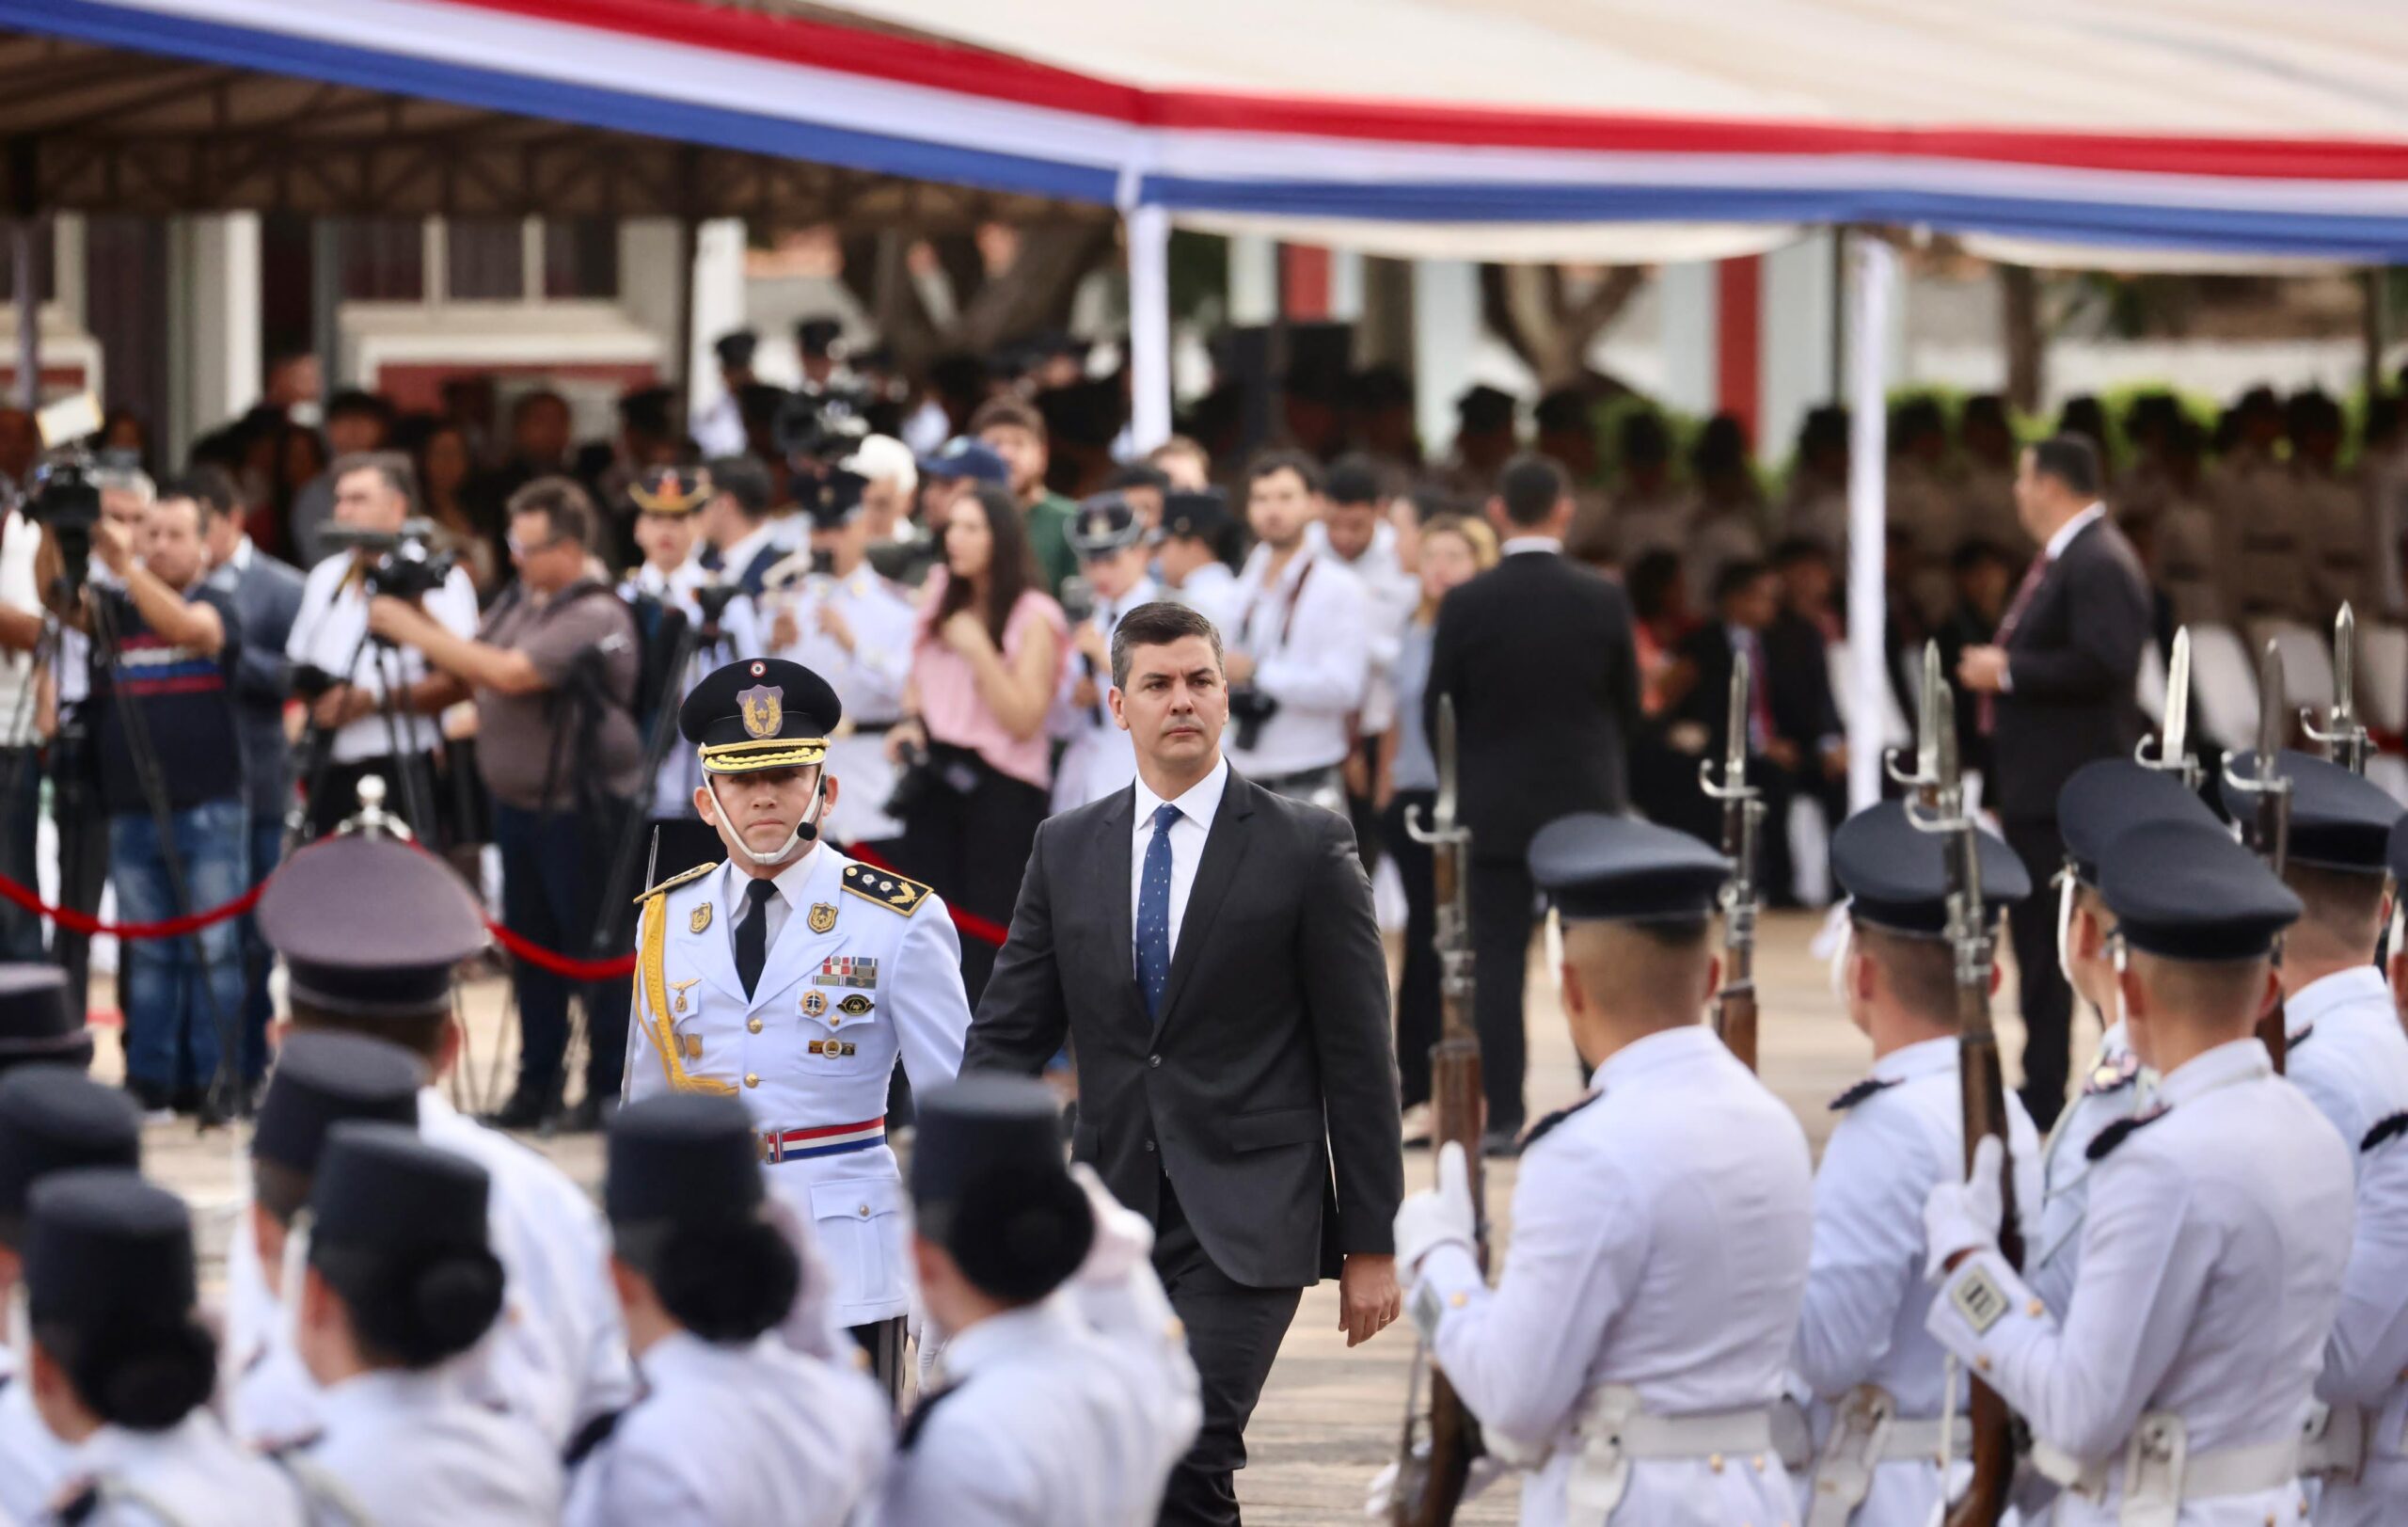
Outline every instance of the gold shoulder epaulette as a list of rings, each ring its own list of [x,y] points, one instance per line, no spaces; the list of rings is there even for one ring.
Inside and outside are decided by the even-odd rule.
[[[847,866],[843,874],[844,889],[904,915],[911,915],[921,903],[933,894],[932,888],[889,870],[879,869],[857,862]]]
[[[633,899],[636,904],[642,904],[656,896],[676,886],[703,876],[720,867],[720,861],[713,861],[704,865],[690,868],[646,890]]]

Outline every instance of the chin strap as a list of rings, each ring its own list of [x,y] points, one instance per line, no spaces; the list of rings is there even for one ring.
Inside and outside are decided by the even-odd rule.
[[[2056,929],[2056,948],[2060,972],[2069,988],[2080,991],[2075,978],[2070,945],[2071,926],[2077,886],[2076,878],[2070,867],[2060,868],[2056,878],[2059,895]]]
[[[800,844],[819,837],[818,820],[824,804],[825,768],[815,782],[813,799],[803,817],[776,850],[766,853],[752,850],[733,825],[734,818],[717,793],[715,778],[705,773],[705,786],[721,820],[731,824],[726,837],[736,851],[755,866],[773,866],[783,864],[792,858]]]

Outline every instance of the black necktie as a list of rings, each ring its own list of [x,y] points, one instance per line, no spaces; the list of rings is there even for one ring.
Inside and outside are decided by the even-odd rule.
[[[736,960],[738,976],[748,998],[752,995],[765,965],[768,941],[767,917],[768,903],[778,894],[774,881],[755,879],[750,882],[745,892],[747,906],[736,931]]]

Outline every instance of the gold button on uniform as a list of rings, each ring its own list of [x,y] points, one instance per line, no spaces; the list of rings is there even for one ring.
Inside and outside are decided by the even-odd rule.
[[[2036,1319],[2043,1316],[2046,1312],[2046,1307],[2044,1301],[2037,1297],[2034,1297],[2027,1303],[2027,1314]]]
[[[1711,1471],[1719,1475],[1724,1471],[1725,1461],[1722,1455],[1719,1454],[1709,1455],[1708,1463]]]
[[[1990,1371],[1992,1367],[1991,1358],[1986,1353],[1976,1355],[1975,1366],[1982,1372],[1987,1373]]]
[[[747,1028],[751,1033],[757,1034],[761,1033],[764,1027],[763,1021],[757,1017],[748,1019]]]
[[[753,1073],[747,1073],[743,1078],[746,1088],[757,1088],[760,1080],[758,1074]]]
[[[866,1218],[870,1216],[871,1211],[869,1206],[865,1203],[859,1205],[858,1212],[859,1217]]]

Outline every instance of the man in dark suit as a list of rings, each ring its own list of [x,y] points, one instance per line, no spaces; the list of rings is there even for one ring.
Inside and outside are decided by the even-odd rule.
[[[2059,788],[2081,765],[2099,758],[2130,756],[2144,728],[2135,687],[2151,618],[2147,579],[2133,549],[2106,515],[2097,450],[2087,439],[2061,435],[2024,450],[2016,485],[2019,519],[2041,548],[2001,619],[1994,642],[1965,647],[1956,667],[1959,683],[1978,696],[1977,727],[1990,738],[1994,767],[1988,793],[2010,843],[2038,885],[2056,873],[2065,852],[2054,814]],[[2036,897],[2010,915],[2027,1033],[2021,1092],[2036,1124],[2046,1130],[2065,1104],[2071,995],[2058,966],[2053,899]]]
[[[277,867],[294,789],[282,714],[292,692],[286,644],[302,603],[306,579],[298,569],[257,549],[246,533],[238,489],[223,470],[203,466],[162,492],[182,491],[197,500],[212,566],[210,581],[231,597],[241,630],[239,656],[231,682],[248,810],[248,883],[258,885]],[[247,1085],[261,1080],[266,1068],[266,1026],[272,1010],[266,982],[274,960],[249,915],[243,922],[245,996],[239,1058],[240,1074]]]
[[[1511,1153],[1525,1121],[1524,979],[1537,901],[1525,859],[1529,840],[1541,824],[1577,811],[1621,811],[1626,799],[1627,749],[1640,723],[1640,688],[1630,607],[1620,587],[1563,557],[1560,543],[1576,507],[1562,469],[1545,457],[1526,453],[1506,464],[1488,512],[1504,538],[1502,563],[1447,595],[1437,617],[1423,719],[1435,738],[1438,697],[1455,700],[1462,815],[1472,835],[1471,931],[1479,979],[1476,1003],[1491,1154]]]
[[[1159,602],[1130,611],[1115,629],[1109,707],[1134,742],[1139,776],[1131,787],[1047,820],[1039,830],[1010,926],[968,1037],[963,1068],[1038,1073],[1069,1038],[1078,1060],[1077,1158],[1093,1163],[1115,1196],[1156,1225],[1155,1265],[1186,1328],[1202,1386],[1203,1429],[1167,1485],[1164,1523],[1238,1523],[1232,1473],[1245,1462],[1243,1433],[1306,1285],[1336,1274],[1349,1345],[1367,1340],[1399,1313],[1391,1224],[1402,1192],[1400,1124],[1386,962],[1369,888],[1345,818],[1275,795],[1233,773],[1220,751],[1228,701],[1218,632],[1187,607]]]

